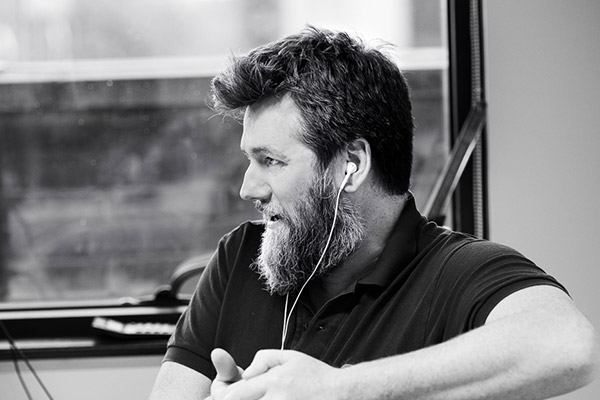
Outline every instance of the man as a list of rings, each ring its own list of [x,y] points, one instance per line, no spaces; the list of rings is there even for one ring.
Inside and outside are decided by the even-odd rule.
[[[264,216],[263,222],[247,222],[224,237],[202,276],[192,300],[169,344],[153,393],[152,399],[259,399],[541,399],[571,391],[591,381],[599,357],[595,330],[574,306],[563,286],[513,249],[441,228],[419,215],[409,189],[412,154],[412,116],[407,86],[399,69],[381,53],[341,33],[309,28],[300,33],[257,49],[234,60],[231,66],[212,81],[215,110],[244,117],[241,149],[250,161],[239,194],[254,203]]]

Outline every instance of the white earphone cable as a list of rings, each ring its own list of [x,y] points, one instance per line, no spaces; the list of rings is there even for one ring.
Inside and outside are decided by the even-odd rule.
[[[338,191],[335,204],[335,208],[333,221],[326,244],[320,257],[316,265],[311,274],[302,286],[297,295],[295,300],[292,305],[291,309],[287,312],[289,297],[289,292],[286,296],[286,299],[284,309],[283,328],[281,344],[281,350],[283,350],[285,346],[285,342],[287,335],[288,327],[291,316],[303,291],[309,282],[314,276],[323,260],[331,241],[336,223],[337,220],[339,203],[342,192],[352,173],[348,173],[345,177]]]

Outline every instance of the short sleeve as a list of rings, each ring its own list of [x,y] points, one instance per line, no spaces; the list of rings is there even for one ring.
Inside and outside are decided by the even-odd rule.
[[[256,254],[260,241],[263,225],[251,222],[246,222],[225,236],[220,240],[217,248],[201,276],[187,308],[182,314],[168,343],[164,361],[173,361],[195,370],[212,379],[216,374],[209,355],[215,347],[223,345],[224,337],[223,330],[235,316],[231,311],[232,303],[239,304],[238,290],[239,285],[249,281],[248,276],[251,272],[249,266]],[[235,335],[234,331],[226,335]],[[260,289],[259,283],[255,284]]]
[[[226,283],[226,275],[218,267],[223,265],[222,260],[225,256],[223,243],[221,242],[217,250],[213,255],[201,276],[188,306],[179,319],[174,333],[169,340],[164,361],[173,361],[186,366],[199,372],[208,377],[213,374],[213,367],[209,357],[214,346],[215,330],[218,322],[224,290]]]
[[[438,290],[445,292],[448,299],[449,315],[448,326],[459,334],[483,325],[490,312],[500,301],[516,291],[532,286],[541,285],[549,285],[557,287],[568,293],[566,289],[555,279],[517,251],[507,246],[484,240],[474,240],[465,243],[450,256],[439,277]]]

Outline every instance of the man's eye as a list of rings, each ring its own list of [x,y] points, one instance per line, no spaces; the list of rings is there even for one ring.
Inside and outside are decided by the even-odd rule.
[[[277,166],[281,164],[281,162],[280,161],[270,157],[265,157],[264,162],[266,165],[271,166]]]

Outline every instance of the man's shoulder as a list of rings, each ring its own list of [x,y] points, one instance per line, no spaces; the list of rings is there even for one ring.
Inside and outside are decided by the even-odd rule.
[[[427,247],[445,256],[454,255],[459,255],[463,258],[478,259],[483,259],[509,255],[520,257],[524,256],[513,248],[504,244],[485,239],[479,238],[470,234],[452,230],[445,227],[441,227],[434,224],[427,224],[423,229],[419,246],[423,249]]]
[[[250,220],[242,223],[235,228],[224,235],[220,240],[219,247],[226,250],[227,253],[234,252],[238,253],[247,252],[253,256],[260,245],[261,239],[265,228],[263,221],[250,221]]]

